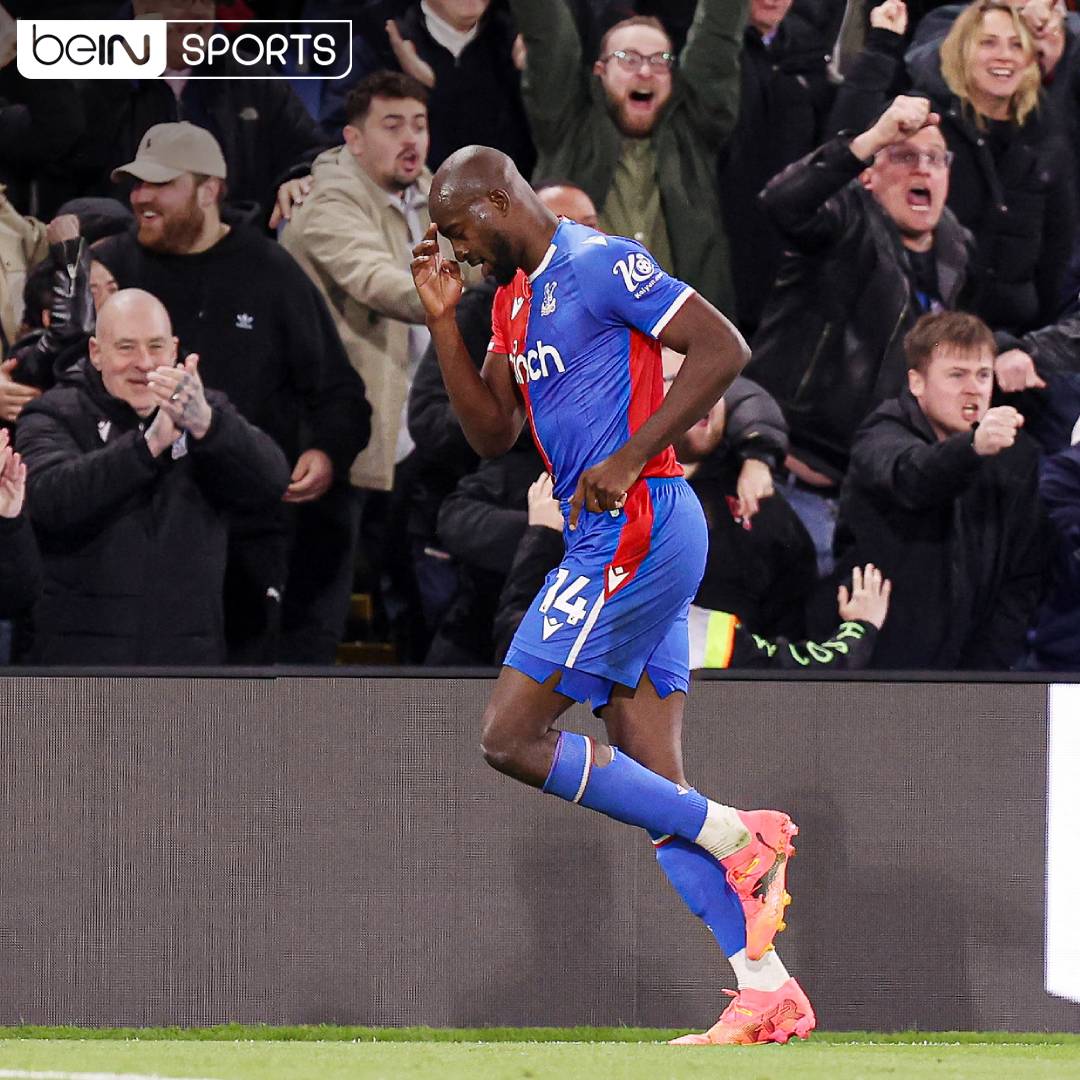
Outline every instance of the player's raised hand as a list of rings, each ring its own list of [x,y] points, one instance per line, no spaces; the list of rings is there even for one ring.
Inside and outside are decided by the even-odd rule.
[[[852,585],[850,596],[846,585],[840,585],[838,589],[838,608],[841,618],[846,621],[860,620],[868,622],[880,629],[887,615],[891,593],[891,581],[884,578],[880,569],[869,563],[863,568],[856,566],[852,568]]]
[[[1023,426],[1024,416],[1011,406],[998,406],[988,410],[976,428],[973,441],[973,449],[981,456],[993,456],[1014,445],[1019,429]]]
[[[461,296],[463,287],[460,267],[456,261],[445,259],[439,252],[436,224],[431,224],[424,237],[413,249],[411,267],[414,283],[429,320],[438,320],[453,312]]]
[[[597,513],[621,509],[625,503],[629,489],[638,478],[643,467],[642,462],[628,462],[617,452],[582,472],[570,503],[569,524],[570,531],[576,529],[581,510]]]

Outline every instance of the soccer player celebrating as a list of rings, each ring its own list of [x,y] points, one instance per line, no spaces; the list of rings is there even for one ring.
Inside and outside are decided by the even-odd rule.
[[[541,790],[649,831],[662,869],[687,905],[705,922],[736,970],[739,992],[710,1031],[674,1040],[681,1044],[781,1042],[808,1035],[816,1023],[810,1002],[770,945],[783,924],[786,871],[796,827],[786,814],[771,810],[741,811],[708,799],[689,786],[682,768],[681,725],[688,682],[687,612],[703,572],[708,537],[702,511],[675,458],[670,442],[706,414],[749,358],[744,340],[720,313],[685,284],[665,274],[641,245],[553,216],[503,153],[475,145],[453,153],[436,172],[430,191],[431,228],[414,250],[412,268],[451,403],[474,450],[488,458],[509,450],[527,418],[565,514],[566,553],[521,621],[483,717],[482,750],[492,767]],[[477,373],[457,328],[454,311],[462,290],[460,266],[439,254],[436,229],[452,243],[456,260],[481,265],[501,285],[493,304],[493,338],[482,370]],[[553,726],[571,703],[588,700],[605,725],[611,745]],[[666,398],[663,393],[660,342],[687,357]]]

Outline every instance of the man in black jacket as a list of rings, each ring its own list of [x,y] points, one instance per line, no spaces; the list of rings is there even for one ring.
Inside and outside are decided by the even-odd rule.
[[[1025,632],[1039,598],[1046,555],[1046,531],[1036,488],[1037,453],[1021,431],[1023,416],[1010,406],[989,407],[993,384],[994,336],[976,316],[953,311],[922,317],[904,341],[910,367],[908,389],[876,409],[857,434],[842,494],[837,535],[838,573],[872,560],[896,585],[896,596],[875,650],[875,666],[891,669],[1008,669],[1022,656]]]
[[[787,464],[797,487],[789,488],[790,500],[814,538],[821,572],[829,570],[836,489],[846,470],[853,431],[874,406],[899,392],[905,380],[902,338],[922,312],[957,308],[965,289],[972,252],[970,237],[946,208],[950,156],[925,99],[898,97],[872,126],[854,138],[838,136],[773,179],[762,194],[765,207],[789,248],[753,343],[753,357],[747,373],[776,397],[790,425],[791,449]]]
[[[135,159],[115,172],[137,179],[130,197],[139,232],[107,239],[97,254],[108,261],[121,288],[137,285],[164,301],[185,349],[199,353],[207,385],[225,392],[241,414],[276,440],[294,467],[284,506],[240,521],[231,537],[228,610],[231,656],[237,662],[331,662],[344,627],[351,587],[356,528],[348,479],[349,466],[368,440],[371,413],[361,380],[349,363],[331,317],[317,289],[287,252],[254,230],[223,224],[219,210],[227,163],[212,135],[192,124],[159,124],[146,133]],[[275,633],[280,611],[284,639],[278,652]]]
[[[29,471],[28,502],[45,569],[45,589],[35,609],[33,660],[47,664],[140,665],[219,664],[225,661],[223,590],[229,511],[257,511],[276,504],[288,483],[288,465],[275,442],[240,416],[223,395],[203,390],[197,355],[176,366],[178,344],[162,303],[150,294],[134,289],[118,291],[102,308],[87,359],[61,383],[25,408],[16,434]]]

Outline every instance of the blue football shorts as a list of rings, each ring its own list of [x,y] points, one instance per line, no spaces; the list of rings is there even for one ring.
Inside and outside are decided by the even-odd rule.
[[[557,691],[579,702],[589,700],[594,713],[606,706],[615,683],[635,688],[645,671],[661,696],[687,690],[689,682],[688,609],[701,583],[708,546],[706,522],[697,497],[682,477],[664,478],[639,480],[629,492],[626,505],[618,512],[581,512],[574,533],[564,523],[565,555],[559,566],[550,572],[513,638],[504,663],[541,683],[560,671]],[[564,522],[568,519],[569,502],[563,501]]]

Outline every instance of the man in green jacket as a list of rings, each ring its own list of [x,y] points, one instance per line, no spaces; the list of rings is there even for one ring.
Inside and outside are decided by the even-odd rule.
[[[717,177],[717,151],[734,127],[739,107],[739,59],[747,0],[700,0],[685,48],[677,59],[670,39],[657,19],[639,15],[615,24],[602,38],[599,57],[591,64],[583,55],[580,37],[565,0],[510,0],[510,7],[528,50],[522,90],[538,154],[536,178],[564,177],[584,189],[600,209],[600,228],[640,240],[664,267],[692,285],[721,310],[734,311],[728,244],[721,223]]]

